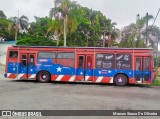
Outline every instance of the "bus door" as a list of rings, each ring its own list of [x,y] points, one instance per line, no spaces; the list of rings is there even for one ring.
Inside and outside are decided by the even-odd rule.
[[[149,57],[143,57],[143,82],[146,83],[151,83],[151,58]]]
[[[150,58],[148,57],[136,57],[136,65],[135,63],[136,67],[135,76],[137,82],[140,83],[149,83],[151,78],[150,65]]]
[[[84,81],[92,81],[93,79],[93,56],[91,55],[78,55],[78,59],[77,57],[78,61],[78,65],[77,74],[77,80]]]
[[[20,77],[19,78],[27,79],[28,78],[35,78],[31,76],[33,75],[31,74],[34,74],[35,68],[35,56],[37,55],[33,54],[21,54],[20,61],[21,59],[20,63],[21,61],[20,68],[19,73],[20,71],[19,75],[20,73]]]

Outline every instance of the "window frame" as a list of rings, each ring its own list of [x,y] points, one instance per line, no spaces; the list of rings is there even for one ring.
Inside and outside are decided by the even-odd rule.
[[[142,70],[146,70],[149,71],[151,66],[150,65],[150,61],[151,63],[150,57],[144,57],[143,66],[144,69]],[[146,61],[146,59],[147,59],[147,60]]]
[[[75,60],[75,53],[73,52],[57,52],[57,56],[56,54],[57,57],[55,58],[60,59],[71,59]],[[61,53],[67,53],[65,54],[69,53],[74,55],[74,59],[73,57],[69,58],[70,57],[64,58],[59,58],[59,54]]]
[[[9,51],[9,58],[18,58],[18,54],[19,56],[18,52],[19,51]],[[16,52],[16,57],[13,57],[13,53],[11,57],[11,52]]]
[[[48,52],[42,51],[38,52],[38,60],[39,59],[56,59],[56,52],[50,52],[46,51]],[[53,53],[54,55],[54,57],[50,58],[52,57],[40,57],[40,55],[39,57],[40,53]]]
[[[129,53],[119,53],[117,54],[115,54],[115,69],[120,70],[131,70],[133,66],[132,67],[133,63],[132,59],[133,55]],[[118,62],[120,62],[121,61],[123,63],[124,61],[128,63],[125,63],[130,65],[130,68],[118,68],[117,66]],[[131,58],[127,61],[124,60],[125,55],[129,55],[129,58]],[[121,54],[122,55],[122,59],[118,60],[117,59],[117,55],[119,55],[119,58]],[[123,65],[125,64],[123,64],[121,64]],[[120,67],[122,67],[121,65]]]
[[[110,53],[96,53],[96,56],[95,61],[96,59],[95,64],[96,62],[95,67],[98,69],[103,69],[110,70],[115,69],[115,56],[116,56],[113,52],[112,54]],[[102,63],[105,61],[111,61],[111,64],[114,65],[110,67],[112,68],[104,68],[103,65],[99,68],[97,65],[97,61],[102,61]],[[113,58],[111,60],[107,59],[106,60],[106,56],[110,56],[113,55]],[[103,55],[103,57],[97,58],[97,55]]]

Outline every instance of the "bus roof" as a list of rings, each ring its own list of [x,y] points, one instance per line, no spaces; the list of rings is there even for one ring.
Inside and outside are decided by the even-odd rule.
[[[67,48],[65,49],[70,48],[84,49],[101,49],[114,50],[112,49],[119,50],[153,50],[153,48],[116,48],[102,47],[70,47],[56,46],[28,46],[16,45],[12,45],[12,47],[26,48]]]

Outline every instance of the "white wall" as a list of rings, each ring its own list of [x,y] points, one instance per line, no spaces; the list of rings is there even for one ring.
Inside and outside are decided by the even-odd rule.
[[[6,53],[9,46],[12,46],[8,44],[0,44],[0,64],[1,64],[5,65],[6,63]]]

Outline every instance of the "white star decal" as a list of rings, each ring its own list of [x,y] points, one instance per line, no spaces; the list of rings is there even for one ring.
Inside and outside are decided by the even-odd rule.
[[[17,69],[13,68],[13,72],[14,71]]]
[[[133,74],[131,72],[128,74]]]
[[[99,74],[101,74],[101,71],[99,71]]]
[[[34,69],[30,69],[31,73],[33,70]]]
[[[119,78],[118,81],[120,83],[124,82],[123,81],[122,78]]]
[[[62,68],[58,67],[57,70],[57,72],[61,72],[62,70]]]
[[[84,72],[79,73],[82,75],[83,73]]]
[[[110,69],[108,72],[109,73],[111,73]]]

